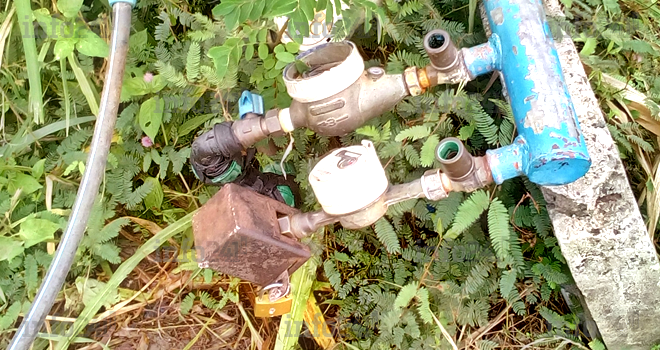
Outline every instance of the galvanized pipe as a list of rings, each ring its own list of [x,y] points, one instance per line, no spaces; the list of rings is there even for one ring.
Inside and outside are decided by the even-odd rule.
[[[108,69],[106,73],[105,84],[101,97],[99,114],[97,118],[84,174],[65,230],[51,264],[30,309],[23,319],[8,348],[10,350],[25,350],[29,348],[35,339],[63,284],[72,264],[77,249],[85,231],[89,216],[98,193],[99,187],[104,174],[120,101],[120,96],[128,47],[128,41],[130,32],[131,10],[134,3],[118,2],[113,5],[113,30]]]

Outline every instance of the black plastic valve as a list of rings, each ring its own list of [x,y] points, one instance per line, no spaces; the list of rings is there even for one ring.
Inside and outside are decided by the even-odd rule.
[[[192,145],[190,160],[194,175],[206,184],[219,186],[229,183],[236,183],[242,186],[250,188],[259,193],[292,206],[299,202],[298,186],[290,177],[286,179],[282,176],[274,173],[261,173],[258,162],[254,157],[255,153],[255,148],[244,149],[232,130],[232,122],[224,122],[214,125],[212,130],[207,131],[195,139]]]

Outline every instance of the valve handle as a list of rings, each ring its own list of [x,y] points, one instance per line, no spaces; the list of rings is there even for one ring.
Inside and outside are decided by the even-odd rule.
[[[239,115],[240,119],[244,119],[246,114],[253,113],[262,116],[264,113],[264,107],[263,98],[261,95],[252,93],[248,90],[244,90],[240,97],[238,105],[239,109]]]

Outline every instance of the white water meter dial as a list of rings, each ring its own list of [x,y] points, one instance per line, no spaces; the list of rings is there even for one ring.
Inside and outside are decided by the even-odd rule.
[[[312,170],[308,179],[317,199],[326,213],[337,216],[349,214],[365,208],[379,199],[387,191],[389,184],[384,171],[372,142],[363,140],[361,145],[345,147],[335,150],[321,160]]]

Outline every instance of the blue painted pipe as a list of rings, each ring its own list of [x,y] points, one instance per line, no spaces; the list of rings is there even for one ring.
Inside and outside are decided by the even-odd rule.
[[[538,0],[484,0],[485,7],[492,34],[487,43],[461,50],[464,64],[471,78],[496,70],[501,70],[512,108],[518,135],[513,144],[486,152],[494,181],[499,184],[508,179],[525,174],[531,181],[540,185],[561,185],[573,182],[581,177],[589,170],[591,163],[572,102],[563,76],[558,56],[544,12],[542,3]]]

